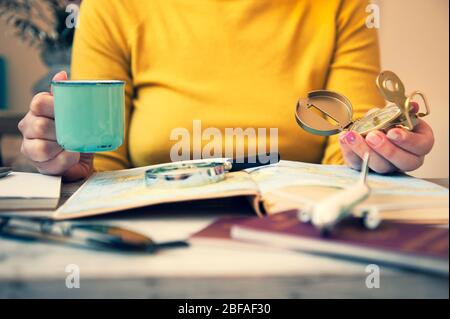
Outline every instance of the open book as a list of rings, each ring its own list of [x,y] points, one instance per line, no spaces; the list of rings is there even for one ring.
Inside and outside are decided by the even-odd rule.
[[[241,196],[247,196],[257,215],[272,214],[293,209],[302,209],[321,198],[335,192],[338,188],[346,186],[357,181],[360,173],[342,166],[332,165],[321,165],[287,161],[280,161],[280,163],[227,174],[226,179],[220,182],[197,187],[166,189],[145,186],[144,173],[150,167],[144,167],[117,171],[97,173],[90,177],[68,201],[52,214],[52,218],[60,220],[96,215],[139,207],[175,202]],[[448,223],[448,189],[425,181],[404,175],[386,176],[370,174],[368,180],[372,190],[372,195],[364,204],[379,206],[382,218],[434,223]]]

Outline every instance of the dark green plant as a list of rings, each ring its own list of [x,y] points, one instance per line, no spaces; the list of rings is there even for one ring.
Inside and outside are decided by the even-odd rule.
[[[68,28],[66,25],[66,20],[69,14],[66,11],[67,5],[71,3],[79,4],[81,1],[59,0],[0,0],[0,19],[4,20],[15,29],[17,35],[24,41],[33,46],[38,46],[44,49],[58,49],[67,48],[72,45],[75,28]]]

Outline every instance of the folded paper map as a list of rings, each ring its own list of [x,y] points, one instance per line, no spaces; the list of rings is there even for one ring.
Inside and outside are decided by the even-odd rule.
[[[267,212],[274,213],[308,207],[322,198],[329,196],[339,189],[353,184],[358,181],[360,173],[344,166],[332,165],[321,165],[287,161],[283,161],[279,166],[273,166],[251,172],[252,178],[258,186]],[[371,196],[356,208],[356,211],[372,206],[378,209],[382,218],[384,219],[422,223],[439,224],[447,224],[449,217],[449,193],[447,188],[416,178],[404,174],[382,175],[370,173],[368,177],[368,182],[371,189]]]
[[[50,216],[55,219],[68,219],[96,215],[140,207],[166,203],[240,196],[247,196],[258,215],[271,214],[293,209],[301,209],[322,197],[331,194],[341,188],[356,182],[359,177],[359,173],[343,166],[312,164],[288,161],[280,161],[279,163],[238,172],[228,173],[226,179],[220,182],[196,187],[165,189],[146,186],[144,178],[145,171],[152,166],[124,170],[96,173],[87,180],[69,200]],[[379,207],[382,218],[434,223],[448,223],[448,189],[429,182],[404,175],[384,176],[370,173],[368,180],[372,190],[370,198],[361,205],[372,205]]]

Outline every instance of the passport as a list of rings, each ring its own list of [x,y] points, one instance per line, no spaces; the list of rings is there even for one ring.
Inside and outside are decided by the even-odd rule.
[[[436,274],[448,277],[449,269],[449,233],[448,226],[434,226],[387,221],[383,221],[376,230],[368,230],[363,226],[360,218],[350,218],[343,221],[335,227],[328,237],[324,237],[311,223],[303,223],[299,221],[297,211],[288,211],[261,218],[250,217],[245,218],[241,217],[221,218],[193,236],[197,240],[203,238],[242,242],[262,245],[261,249],[270,246],[349,260],[357,262],[374,263],[381,265],[410,270]]]

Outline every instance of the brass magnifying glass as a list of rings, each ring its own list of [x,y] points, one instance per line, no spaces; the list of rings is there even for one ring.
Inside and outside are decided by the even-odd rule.
[[[384,98],[388,101],[392,103],[381,109],[366,115],[354,121],[352,119],[353,111],[351,102],[344,96],[336,92],[325,90],[320,90],[309,92],[307,97],[299,100],[297,104],[295,114],[297,122],[303,129],[313,134],[325,136],[333,135],[346,130],[353,130],[364,136],[374,130],[381,130],[386,131],[394,127],[403,127],[411,131],[417,123],[417,118],[426,116],[430,114],[430,108],[425,95],[419,91],[415,91],[409,96],[405,94],[405,89],[403,84],[397,75],[391,71],[384,71],[379,74],[376,80],[377,87]],[[425,112],[412,113],[410,110],[410,102],[416,97],[420,97],[425,107]]]

